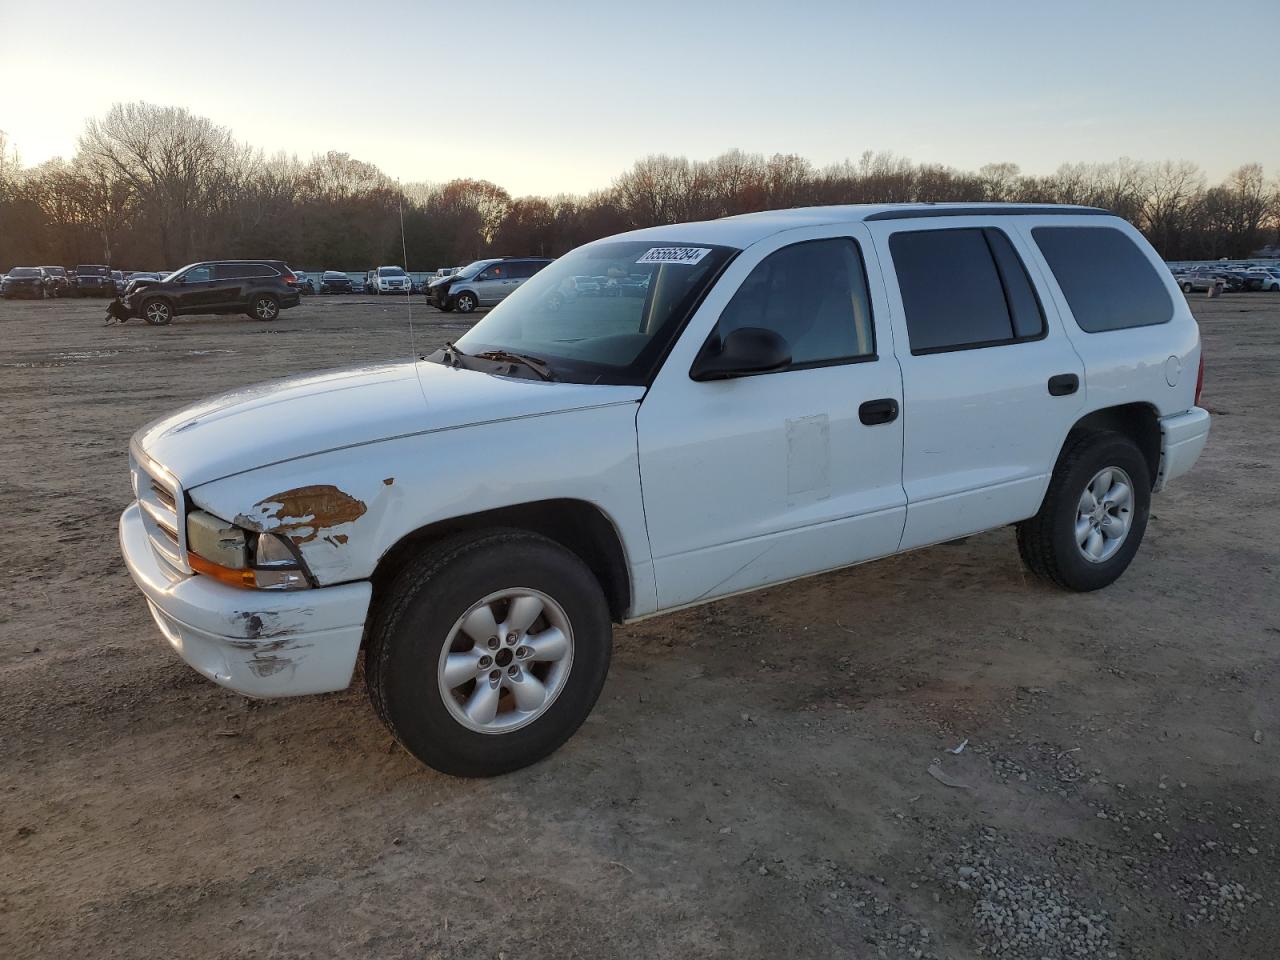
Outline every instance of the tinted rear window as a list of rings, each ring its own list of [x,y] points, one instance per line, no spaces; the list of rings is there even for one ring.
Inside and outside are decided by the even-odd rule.
[[[890,249],[901,293],[912,353],[917,354],[1004,344],[1041,336],[1045,330],[1042,311],[1020,259],[1006,236],[997,229],[962,228],[899,232],[890,237]]]
[[[1064,295],[1078,326],[1086,332],[1100,332],[1167,323],[1172,317],[1173,303],[1164,284],[1151,262],[1126,234],[1112,227],[1035,227],[1032,233]]]

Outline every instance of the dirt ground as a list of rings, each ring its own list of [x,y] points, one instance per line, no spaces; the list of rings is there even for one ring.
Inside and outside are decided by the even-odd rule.
[[[413,958],[807,957],[1274,957],[1280,934],[1280,587],[1277,583],[1280,531],[1280,296],[1245,294],[1194,302],[1208,351],[1205,402],[1217,414],[1209,447],[1194,472],[1157,499],[1142,552],[1119,584],[1090,596],[1062,593],[1024,575],[1008,529],[619,629],[611,677],[593,717],[559,753],[528,770],[490,781],[453,780],[417,765],[378,724],[358,681],[344,694],[254,703],[212,685],[184,666],[162,641],[119,559],[114,524],[129,499],[125,445],[135,428],[162,412],[215,391],[304,370],[410,355],[403,301],[311,298],[270,326],[239,318],[181,318],[168,328],[101,327],[102,301],[0,302],[0,571],[0,958],[330,957]],[[455,337],[465,324],[415,301],[418,349]]]

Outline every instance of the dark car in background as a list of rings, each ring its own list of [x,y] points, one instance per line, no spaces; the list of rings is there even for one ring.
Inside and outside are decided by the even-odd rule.
[[[73,287],[77,296],[116,296],[116,290],[110,268],[105,265],[77,265],[74,271]]]
[[[41,267],[13,267],[0,283],[0,295],[5,299],[12,299],[22,297],[34,299],[42,299],[46,296],[45,275]]]
[[[52,297],[69,296],[72,291],[72,281],[64,267],[58,266],[43,266],[39,268],[43,273],[46,295]]]
[[[191,264],[159,280],[143,280],[136,276],[130,282],[123,296],[113,301],[109,308],[109,316],[121,321],[138,316],[153,325],[167,325],[178,315],[243,313],[257,320],[272,321],[278,317],[280,310],[298,306],[301,300],[297,275],[281,260],[237,260],[233,261],[208,261]]]
[[[350,277],[345,273],[339,271],[325,270],[322,275],[319,290],[319,294],[349,294],[353,292],[353,286]]]

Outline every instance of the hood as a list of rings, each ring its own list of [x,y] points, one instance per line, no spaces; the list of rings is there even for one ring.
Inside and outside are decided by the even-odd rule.
[[[140,429],[133,439],[134,446],[175,475],[185,489],[262,466],[396,437],[624,402],[638,402],[644,392],[643,387],[562,383],[510,378],[421,361],[385,364],[311,374],[235,390],[179,410]]]

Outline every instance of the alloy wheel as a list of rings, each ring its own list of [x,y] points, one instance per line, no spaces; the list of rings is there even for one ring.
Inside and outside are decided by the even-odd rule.
[[[1133,485],[1128,473],[1117,467],[1105,467],[1097,472],[1085,488],[1078,502],[1074,532],[1078,548],[1084,559],[1092,563],[1102,563],[1112,558],[1125,542],[1132,523],[1133,497]]]
[[[454,719],[468,729],[483,734],[504,734],[528,725],[546,713],[564,687],[573,662],[573,634],[566,612],[553,598],[539,591],[520,587],[494,592],[471,606],[454,624],[442,649],[437,671],[439,692]]]

